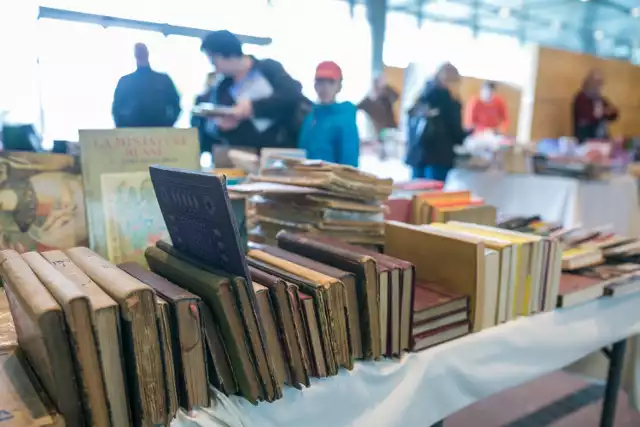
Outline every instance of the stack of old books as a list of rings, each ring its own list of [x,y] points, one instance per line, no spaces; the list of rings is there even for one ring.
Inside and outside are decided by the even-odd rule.
[[[251,199],[257,228],[251,234],[263,238],[254,240],[273,243],[278,230],[285,230],[332,237],[348,243],[379,245],[384,241],[384,210],[383,203],[393,191],[391,179],[381,179],[351,167],[316,161],[289,159],[284,159],[274,166],[262,169],[260,174],[250,176],[251,184],[230,187],[230,192],[256,196]]]
[[[435,222],[459,221],[492,226],[496,226],[496,208],[485,203],[483,199],[475,197],[468,191],[444,191],[436,190],[416,193],[409,198],[394,195],[386,203],[387,208],[385,218],[391,220],[414,224],[429,224]]]
[[[469,318],[475,332],[518,317],[555,309],[561,272],[561,250],[556,240],[530,234],[516,232],[483,225],[452,221],[447,223],[435,223],[419,226],[405,225],[404,241],[413,242],[400,252],[393,254],[414,263],[416,267],[417,281],[416,289],[423,287],[430,291],[431,296],[426,295],[414,305],[414,312],[422,312],[447,301],[456,301],[461,304],[465,296],[469,298]],[[454,305],[454,309],[445,308],[436,313],[457,314],[440,321],[438,325],[451,321],[453,325],[464,320],[461,316],[462,308]],[[393,230],[399,227],[399,223],[389,223],[387,230],[388,240],[385,251],[397,251],[402,245],[392,243]],[[442,295],[436,299],[434,294]],[[414,329],[418,323],[414,321]]]
[[[578,227],[565,229],[560,225],[542,220],[540,216],[504,218],[501,222],[500,227],[513,230],[517,230],[544,236],[558,241],[562,248],[562,274],[559,286],[557,306],[567,307],[584,303],[604,296],[621,295],[640,291],[640,282],[638,278],[640,271],[640,243],[637,239],[626,237],[610,231],[607,227],[595,228]]]

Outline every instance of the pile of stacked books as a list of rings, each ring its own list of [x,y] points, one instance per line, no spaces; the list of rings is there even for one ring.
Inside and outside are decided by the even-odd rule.
[[[483,225],[451,221],[447,223],[435,223],[419,226],[404,225],[400,238],[396,238],[401,223],[392,222],[388,224],[385,251],[392,251],[394,255],[411,262],[416,265],[416,301],[414,305],[414,334],[436,330],[444,338],[449,333],[455,335],[464,331],[464,322],[471,322],[473,331],[478,331],[515,318],[555,309],[561,272],[561,250],[557,241],[536,235],[516,232]],[[426,321],[436,322],[423,326],[419,323]],[[468,317],[464,317],[468,307]]]
[[[496,208],[490,205],[485,204],[483,199],[474,196],[468,191],[446,191],[437,190],[414,193],[409,199],[402,193],[398,196],[394,195],[386,202],[387,210],[385,219],[414,224],[429,224],[435,222],[459,221],[492,226],[496,226]]]
[[[372,245],[381,245],[384,241],[384,202],[392,192],[392,179],[381,179],[351,167],[322,162],[291,159],[284,159],[274,166],[262,169],[260,175],[254,175],[249,178],[253,183],[229,187],[230,192],[255,196],[251,198],[253,217],[252,223],[258,226],[249,234],[254,240],[269,243],[274,243],[277,231],[284,230],[307,233],[335,238],[348,243]]]
[[[543,221],[538,215],[530,217],[513,217],[503,221],[500,227],[523,230],[557,240],[562,245],[562,274],[559,288],[557,305],[562,308],[580,304],[605,296],[621,295],[640,291],[640,240],[620,235],[603,228],[587,228],[577,227],[566,230],[560,225]]]

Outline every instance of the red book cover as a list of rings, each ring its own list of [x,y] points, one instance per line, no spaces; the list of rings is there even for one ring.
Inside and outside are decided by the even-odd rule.
[[[405,223],[409,223],[411,218],[412,202],[410,199],[389,199],[384,202],[385,209],[384,218],[386,220],[390,220],[397,221]]]
[[[458,300],[466,300],[467,296],[452,293],[444,289],[440,286],[434,283],[420,282],[415,283],[414,312],[419,312],[442,306]]]
[[[580,275],[564,273],[561,277],[558,298],[558,306],[563,307],[567,307],[579,304],[596,299],[603,295],[605,282],[602,278],[590,277]]]

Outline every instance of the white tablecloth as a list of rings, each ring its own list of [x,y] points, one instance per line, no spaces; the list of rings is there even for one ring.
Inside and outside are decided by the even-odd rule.
[[[400,360],[357,363],[352,372],[342,371],[337,377],[312,381],[312,386],[302,391],[287,387],[283,399],[274,403],[253,406],[243,399],[235,396],[217,401],[215,409],[202,410],[188,416],[182,412],[173,425],[277,427],[387,427],[405,426],[426,427],[479,400],[560,369],[603,347],[640,332],[640,294],[615,298],[605,298],[578,306],[516,320],[419,353],[406,355]]]
[[[527,216],[539,214],[546,220],[561,223],[568,227],[580,224],[589,227],[597,227],[610,224],[617,233],[633,236],[640,236],[640,208],[638,200],[638,188],[636,179],[630,176],[616,176],[607,181],[582,181],[570,178],[522,174],[508,174],[498,171],[477,172],[473,171],[453,169],[447,178],[446,190],[469,190],[506,214]]]

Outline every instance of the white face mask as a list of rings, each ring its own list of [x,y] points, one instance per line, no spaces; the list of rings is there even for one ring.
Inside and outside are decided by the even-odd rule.
[[[480,98],[481,100],[486,102],[491,100],[492,96],[492,92],[490,89],[486,88],[482,88],[480,94]]]

